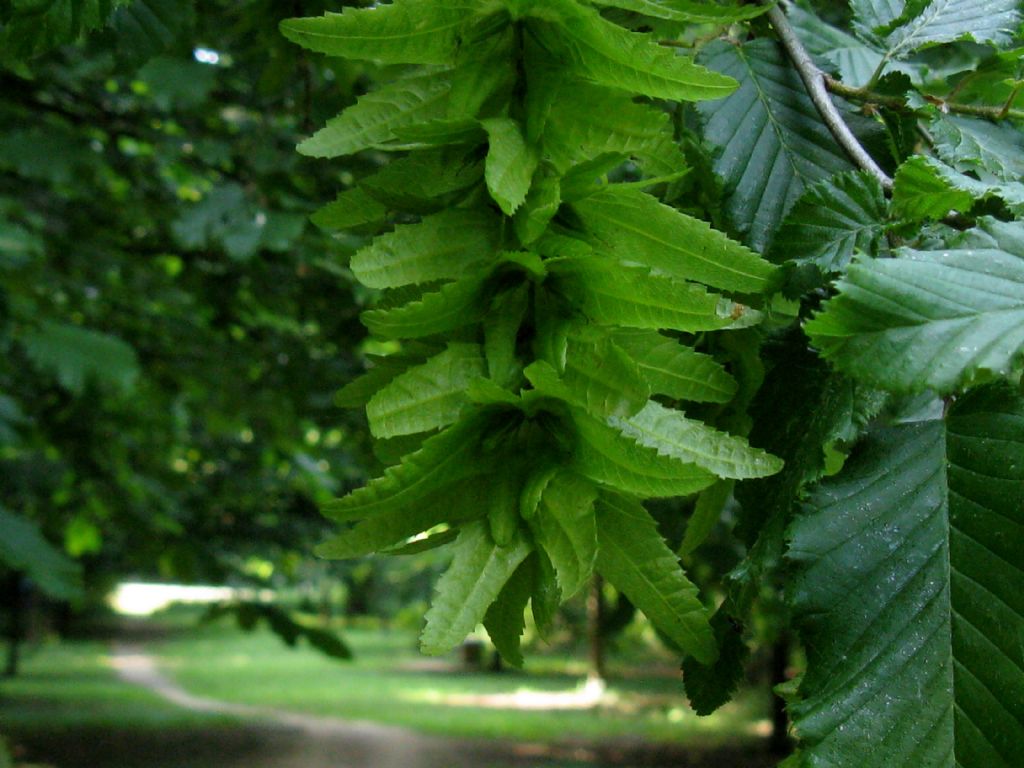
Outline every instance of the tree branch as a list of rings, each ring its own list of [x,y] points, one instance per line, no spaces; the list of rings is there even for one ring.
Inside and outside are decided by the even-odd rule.
[[[812,60],[779,6],[774,4],[767,12],[767,17],[778,34],[782,44],[802,79],[814,104],[826,125],[838,143],[857,165],[875,177],[884,189],[892,190],[893,180],[881,169],[852,132],[827,92],[825,76]]]
[[[866,87],[850,86],[823,73],[824,84],[828,91],[847,99],[875,104],[899,111],[914,111],[903,99],[873,91]],[[1003,106],[986,106],[936,100],[926,96],[924,97],[934,102],[941,111],[984,118],[995,121],[1005,118],[1024,120],[1024,110],[1011,108],[1013,102],[1009,98]]]

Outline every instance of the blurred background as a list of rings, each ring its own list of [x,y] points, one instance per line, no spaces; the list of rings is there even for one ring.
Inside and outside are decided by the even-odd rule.
[[[172,0],[20,2],[0,2],[0,724],[0,765],[106,768],[272,766],[767,766],[785,745],[785,722],[770,688],[786,676],[787,642],[777,631],[775,595],[763,595],[757,647],[736,701],[706,719],[687,708],[675,655],[624,598],[599,581],[564,607],[555,632],[543,640],[527,625],[527,661],[522,671],[507,668],[481,633],[448,659],[421,657],[415,640],[443,554],[330,562],[313,559],[311,550],[329,531],[317,504],[360,485],[390,459],[394,446],[371,448],[360,409],[348,410],[340,389],[365,368],[366,355],[394,352],[366,340],[357,316],[371,296],[351,279],[345,263],[361,239],[319,232],[308,215],[385,160],[371,153],[333,163],[302,158],[293,146],[374,84],[375,68],[308,56],[276,32],[282,17],[322,14],[328,4],[312,0]],[[725,536],[716,536],[684,562],[710,598],[739,555]],[[666,537],[679,543],[687,510],[684,500],[656,507]]]

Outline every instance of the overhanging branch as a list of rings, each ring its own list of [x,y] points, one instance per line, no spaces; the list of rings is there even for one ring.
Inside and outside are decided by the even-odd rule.
[[[881,169],[852,132],[832,100],[826,87],[825,76],[813,61],[794,31],[780,5],[774,5],[767,12],[767,17],[778,34],[782,44],[802,79],[815,106],[824,122],[838,143],[857,165],[874,176],[881,184],[884,189],[892,190],[893,180]]]

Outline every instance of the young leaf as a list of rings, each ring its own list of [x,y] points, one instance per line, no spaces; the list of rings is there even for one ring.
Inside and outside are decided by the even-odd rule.
[[[391,288],[459,277],[481,264],[492,260],[500,245],[501,221],[487,209],[451,209],[426,217],[418,224],[400,225],[392,232],[376,238],[373,243],[354,254],[351,260],[351,270],[361,282],[371,288]]]
[[[493,118],[481,121],[489,140],[485,174],[486,182],[492,197],[507,216],[512,216],[526,199],[534,173],[539,162],[539,153],[524,137],[518,123],[510,118]]]
[[[490,422],[484,417],[476,413],[425,441],[420,449],[406,457],[401,463],[386,470],[383,476],[370,481],[366,486],[324,505],[321,510],[327,516],[340,521],[356,520],[391,511],[402,511],[429,495],[456,482],[488,472],[491,468],[480,456],[480,439]]]
[[[884,28],[895,27],[884,39],[885,56],[891,59],[903,58],[916,50],[929,46],[961,40],[1000,45],[1011,41],[1021,21],[1017,0],[933,0],[929,3],[907,4],[906,8],[914,10],[887,22]]]
[[[1017,181],[981,181],[958,171],[932,157],[917,155],[903,163],[896,174],[893,198],[894,209],[904,218],[915,221],[942,218],[952,210],[968,212],[976,202],[991,197],[1002,198],[1012,212],[1019,214],[1024,212],[1024,184]]]
[[[778,263],[788,260],[813,264],[826,273],[843,272],[857,251],[873,257],[878,254],[884,241],[887,207],[880,184],[874,177],[864,172],[842,174],[812,185],[799,198],[779,230],[771,249],[772,260]]]
[[[639,444],[655,450],[661,455],[671,457],[683,462],[692,463],[722,478],[742,479],[769,476],[782,469],[782,461],[759,449],[752,448],[745,439],[720,432],[702,422],[689,419],[681,412],[669,409],[651,400],[646,407],[634,416],[624,419],[613,417],[608,420],[610,425]]]
[[[454,330],[479,321],[487,310],[486,297],[481,291],[488,275],[478,273],[468,275],[455,282],[446,284],[437,291],[425,294],[418,299],[398,308],[369,310],[361,314],[361,320],[372,333],[389,338],[421,338]]]
[[[387,438],[427,431],[452,424],[467,403],[465,389],[471,381],[486,374],[486,365],[480,346],[476,344],[450,343],[445,351],[431,358],[421,365],[407,370],[378,391],[369,401],[366,410],[372,434],[378,438]]]
[[[590,342],[583,342],[577,338],[570,338],[565,361],[565,372],[560,377],[555,367],[541,359],[527,366],[524,373],[536,392],[555,398],[582,409],[600,419],[612,415],[627,416],[637,412],[644,405],[651,394],[635,362],[606,338]]]
[[[563,174],[573,166],[593,160],[602,155],[618,155],[636,158],[648,174],[661,175],[676,172],[686,167],[685,158],[672,140],[672,132],[668,114],[648,104],[637,103],[626,93],[612,90],[570,77],[560,70],[554,75],[550,75],[536,85],[535,90],[542,90],[541,95],[530,94],[535,100],[546,99],[541,105],[534,104],[534,110],[543,111],[543,155]],[[665,161],[664,143],[667,138],[673,147]]]
[[[837,367],[862,381],[894,391],[913,392],[929,388],[942,393],[952,392],[979,377],[1009,375],[1020,367],[1020,353],[1024,345],[1024,224],[985,219],[942,251],[901,250],[898,258],[855,263],[839,285],[839,295],[825,304],[824,310],[805,326],[812,341]]]
[[[530,299],[528,284],[520,284],[497,295],[493,300],[491,309],[484,318],[484,346],[489,378],[501,386],[514,386],[520,378],[522,367],[517,354],[517,348],[519,332],[529,307]]]
[[[426,617],[426,624],[421,639],[421,648],[425,653],[436,655],[447,652],[460,642],[484,620],[488,608],[498,597],[507,582],[531,551],[529,543],[520,535],[506,547],[500,547],[492,541],[485,522],[477,521],[463,527],[453,547],[454,557],[451,565],[438,582],[434,599]]]
[[[388,4],[367,9],[348,8],[341,13],[327,13],[323,17],[286,19],[280,23],[280,30],[286,38],[308,49],[331,56],[358,59],[369,59],[388,64],[445,64],[453,61],[458,45],[461,30],[480,8],[481,3],[474,0],[438,3],[415,0],[395,0]]]
[[[598,84],[656,98],[689,101],[719,98],[728,94],[736,87],[732,78],[712,72],[660,45],[651,37],[632,32],[602,18],[596,10],[580,6],[570,0],[549,0],[549,4],[566,15],[559,24],[531,22],[530,29],[544,47],[565,59],[578,74]]]
[[[434,213],[452,205],[483,177],[483,163],[469,155],[441,150],[417,152],[391,161],[378,171],[360,181],[360,188],[379,203],[391,209],[418,214]]]
[[[456,525],[482,516],[489,484],[475,478],[469,481],[462,480],[429,493],[419,495],[414,503],[404,499],[399,503],[377,512],[319,545],[315,551],[320,558],[345,559],[369,555],[407,541],[411,536],[415,536],[443,523]]]
[[[707,666],[692,658],[685,659],[682,666],[686,694],[694,711],[699,715],[708,716],[731,699],[744,675],[746,662],[750,655],[750,648],[743,640],[743,629],[729,613],[727,601],[712,615],[711,624],[719,651],[718,657],[714,664]]]
[[[705,541],[721,518],[726,504],[732,494],[735,482],[731,480],[719,480],[700,494],[686,527],[683,540],[678,551],[681,558],[691,554]]]
[[[598,545],[597,569],[683,651],[705,664],[715,661],[717,651],[707,612],[699,599],[697,588],[686,578],[675,556],[659,533],[655,522],[639,502],[621,495],[603,492],[596,502]]]
[[[771,241],[775,229],[808,185],[852,168],[850,163],[820,118],[796,71],[790,66],[776,43],[765,38],[738,46],[723,42],[712,43],[702,51],[702,60],[713,69],[733,77],[741,83],[739,89],[723,101],[699,103],[698,108],[705,122],[704,137],[719,150],[713,170],[724,179],[726,189],[725,213],[732,227],[753,249],[764,252]]]
[[[555,570],[563,600],[573,596],[590,578],[597,552],[597,538],[594,508],[597,490],[593,484],[573,473],[562,472],[551,477],[544,487],[531,524],[538,546],[544,549]]]
[[[616,332],[613,336],[615,343],[629,354],[638,365],[642,376],[649,384],[652,392],[675,399],[702,402],[726,403],[730,401],[737,391],[737,383],[724,368],[711,357],[653,331],[624,330]]]
[[[535,576],[535,559],[529,556],[519,566],[503,587],[494,603],[488,608],[483,621],[484,627],[503,660],[516,667],[521,667],[524,661],[520,647],[520,639],[525,627],[524,613],[533,589]]]
[[[759,313],[708,292],[704,287],[651,272],[648,268],[623,265],[602,256],[567,260],[550,266],[557,279],[556,284],[567,299],[578,304],[585,314],[598,324],[650,329],[673,329],[683,331],[713,330],[736,326],[741,321],[749,324],[760,319]]]
[[[324,206],[311,216],[310,220],[317,226],[327,231],[351,230],[366,226],[382,225],[389,212],[387,207],[380,203],[360,187],[341,192],[334,201]]]
[[[530,246],[544,234],[549,224],[557,213],[561,204],[560,177],[553,175],[544,175],[544,168],[539,178],[535,177],[522,207],[517,210],[514,219],[515,232],[523,246]]]
[[[435,74],[427,74],[400,79],[364,96],[308,139],[299,144],[298,152],[312,157],[329,158],[352,154],[369,148],[383,147],[397,138],[397,130],[429,119],[443,117],[451,83]]]
[[[766,291],[775,268],[756,254],[712,228],[705,222],[686,215],[661,203],[653,197],[637,189],[611,186],[572,205],[584,225],[585,232],[595,247],[622,261],[637,262],[678,278],[697,281],[727,291],[751,293]]]
[[[600,484],[645,498],[651,498],[687,495],[706,488],[715,481],[714,475],[698,466],[659,454],[657,450],[643,446],[607,425],[582,413],[573,412],[573,421],[577,437],[572,454],[573,467],[580,474]]]
[[[872,434],[838,477],[823,484],[810,499],[808,514],[793,525],[790,557],[798,570],[790,596],[808,651],[808,668],[799,689],[804,699],[790,706],[805,762],[824,760],[835,765],[1013,766],[1019,762],[1019,736],[1024,718],[1024,650],[1019,629],[1024,623],[1024,572],[1016,543],[1024,522],[1019,489],[1024,486],[1024,400],[1009,387],[996,386],[975,391],[954,405],[947,420],[910,424]]]
[[[623,9],[651,17],[671,21],[695,23],[711,23],[724,25],[757,17],[767,11],[767,6],[749,5],[737,5],[729,6],[691,0],[590,0],[593,4]]]

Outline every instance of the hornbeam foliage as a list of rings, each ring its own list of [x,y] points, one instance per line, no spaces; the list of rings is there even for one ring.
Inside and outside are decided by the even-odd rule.
[[[805,60],[776,41],[779,10],[760,20],[768,5],[657,0],[398,0],[282,24],[286,37],[316,52],[388,66],[369,91],[298,147],[305,154],[328,159],[371,150],[382,163],[313,217],[319,226],[368,238],[350,260],[351,272],[378,296],[362,322],[392,353],[370,359],[369,372],[340,391],[339,404],[365,406],[372,434],[409,450],[381,476],[324,507],[342,528],[320,551],[331,558],[449,547],[452,559],[425,620],[423,650],[445,653],[482,623],[505,659],[519,664],[527,609],[543,635],[559,606],[598,573],[630,600],[683,656],[686,689],[701,715],[729,700],[743,669],[765,600],[785,601],[807,657],[806,674],[787,696],[799,743],[789,767],[1013,766],[1024,737],[1024,577],[1020,560],[1024,499],[1021,386],[1024,352],[1024,138],[1015,99],[1023,87],[1018,2],[855,0],[850,24],[832,27],[809,2],[779,6],[839,97],[830,119],[844,121],[878,166],[848,155],[804,88]],[[744,558],[731,572],[693,583],[680,565],[699,558],[727,508]],[[643,502],[678,497],[692,515],[685,533],[669,541]]]
[[[719,478],[758,477],[777,471],[781,462],[737,438],[651,398],[657,394],[684,400],[725,402],[736,389],[726,370],[687,341],[661,332],[726,332],[759,322],[763,314],[749,304],[771,284],[776,269],[756,253],[631,185],[612,183],[610,173],[629,161],[650,175],[685,170],[667,114],[645,97],[691,100],[728,95],[736,83],[577,2],[440,2],[407,0],[384,6],[283,23],[285,36],[318,52],[391,64],[419,65],[369,93],[301,147],[305,153],[333,157],[369,148],[409,152],[356,189],[382,223],[404,213],[420,218],[385,231],[352,257],[351,270],[366,286],[393,291],[363,317],[375,335],[439,344],[439,352],[391,377],[366,403],[371,430],[379,439],[442,430],[380,479],[329,507],[328,513],[352,525],[321,549],[328,556],[351,556],[391,546],[440,526],[459,529],[451,569],[442,580],[422,638],[425,651],[443,653],[484,621],[506,655],[516,658],[524,597],[557,591],[566,600],[598,569],[685,651],[707,663],[716,653],[706,610],[640,499],[697,492]],[[467,174],[453,197],[452,170],[416,181],[415,202],[406,188],[414,169],[480,167],[484,173]],[[322,225],[349,215],[350,205],[341,199],[319,215]],[[687,11],[651,2],[649,10],[685,17]],[[725,20],[752,15],[721,8]],[[397,289],[418,287],[404,304]]]

